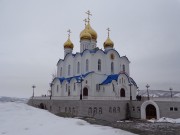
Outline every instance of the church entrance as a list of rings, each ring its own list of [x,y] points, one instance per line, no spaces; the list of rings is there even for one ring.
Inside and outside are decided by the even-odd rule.
[[[120,93],[120,97],[125,97],[125,90],[122,88],[121,87]]]
[[[88,89],[85,87],[83,90],[83,98],[87,98],[88,96]]]
[[[146,106],[146,119],[152,119],[153,118],[157,119],[156,109],[154,105],[150,104]]]
[[[45,109],[45,107],[43,103],[42,102],[39,106],[40,109]]]

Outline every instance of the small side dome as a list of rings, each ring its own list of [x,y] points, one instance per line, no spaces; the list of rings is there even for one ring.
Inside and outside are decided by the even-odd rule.
[[[91,40],[92,36],[91,38],[91,34],[88,33],[86,27],[80,34],[80,40],[87,39],[87,40]]]
[[[114,44],[112,40],[108,37],[106,41],[104,43],[104,48],[108,47],[112,47],[113,49],[114,45]]]
[[[68,48],[73,49],[74,46],[69,37],[68,39],[64,44],[64,48]]]

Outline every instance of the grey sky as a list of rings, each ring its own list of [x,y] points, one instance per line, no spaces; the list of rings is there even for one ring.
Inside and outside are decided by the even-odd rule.
[[[72,32],[71,39],[75,46],[73,52],[79,51],[79,35],[84,27],[84,23],[82,20],[86,17],[85,11],[90,10],[93,15],[91,18],[91,25],[96,31],[98,35],[97,44],[99,48],[103,48],[103,43],[106,39],[107,35],[106,28],[110,27],[111,31],[110,36],[114,43],[114,47],[119,52],[121,56],[126,55],[131,62],[130,69],[131,75],[137,83],[141,89],[145,89],[146,82],[150,85],[150,89],[161,89],[168,90],[170,86],[175,90],[180,90],[180,0],[97,0],[60,0],[0,0],[0,74],[0,96],[9,96],[28,97],[32,95],[32,83],[37,86],[35,93],[35,95],[45,94],[49,88],[49,83],[52,79],[51,75],[56,69],[56,64],[59,58],[63,58],[63,45],[67,38],[67,30],[70,28]]]

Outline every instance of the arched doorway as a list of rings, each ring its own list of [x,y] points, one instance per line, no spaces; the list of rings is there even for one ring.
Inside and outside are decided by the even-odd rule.
[[[83,97],[87,97],[88,95],[88,89],[85,87],[83,90]]]
[[[120,93],[120,97],[125,97],[125,90],[122,88],[121,87]]]
[[[156,109],[154,105],[150,104],[146,106],[146,119],[152,119],[153,118],[157,119]]]
[[[145,101],[141,106],[141,110],[140,108],[141,114],[141,119],[147,119],[154,118],[159,119],[160,117],[160,111],[159,107],[156,102],[155,102],[151,100],[147,100],[149,101]]]
[[[42,103],[38,106],[42,109],[45,109],[44,104]]]

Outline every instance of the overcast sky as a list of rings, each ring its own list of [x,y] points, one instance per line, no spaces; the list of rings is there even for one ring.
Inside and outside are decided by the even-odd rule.
[[[131,62],[130,67],[130,72],[131,76],[136,82],[141,89],[145,89],[145,85],[148,83],[150,85],[150,89],[157,89],[168,90],[170,86],[175,90],[180,90],[180,0],[0,0],[0,96],[7,96],[30,97],[32,94],[32,84],[36,84],[35,95],[46,94],[52,79],[51,73],[55,73],[57,61],[64,56],[64,50],[63,45],[67,38],[67,30],[70,28],[72,32],[71,39],[75,46],[73,51],[74,53],[79,51],[79,34],[84,28],[84,24],[83,19],[88,16],[84,13],[89,9],[93,15],[91,18],[91,25],[98,35],[97,44],[98,48],[103,48],[103,43],[107,37],[107,27],[111,28],[110,36],[114,43],[114,47],[120,54],[120,56],[126,55]]]

